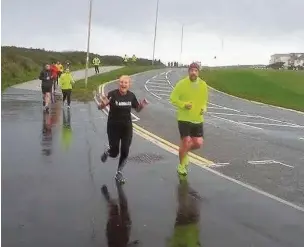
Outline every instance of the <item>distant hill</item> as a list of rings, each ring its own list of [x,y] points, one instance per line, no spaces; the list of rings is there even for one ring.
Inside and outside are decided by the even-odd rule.
[[[59,61],[63,63],[69,60],[72,70],[83,69],[85,66],[86,52],[82,51],[67,51],[61,52],[49,51],[42,49],[28,48],[9,46],[2,46],[1,49],[2,54],[1,55],[1,90],[18,83],[34,79],[36,79],[41,69],[44,64]],[[109,55],[105,56],[101,56],[90,52],[90,63],[94,57],[98,57],[101,59],[102,65],[107,66],[114,65],[118,66],[123,64],[123,58],[118,56],[113,56]],[[136,64],[137,65],[150,65],[153,61],[142,58],[138,58]],[[156,61],[156,64],[163,65],[160,61]]]

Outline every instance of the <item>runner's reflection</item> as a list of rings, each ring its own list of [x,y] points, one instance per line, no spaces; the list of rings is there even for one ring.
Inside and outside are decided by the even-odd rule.
[[[45,112],[43,112],[43,118],[42,122],[43,126],[42,127],[42,139],[41,143],[42,149],[42,154],[45,156],[50,156],[52,153],[52,129],[51,116],[49,113]]]
[[[131,221],[128,209],[127,199],[124,192],[121,184],[116,183],[118,194],[118,201],[111,198],[106,185],[103,185],[101,189],[102,193],[106,200],[108,204],[108,221],[106,229],[106,233],[108,242],[108,247],[127,247],[136,246],[140,242],[137,240],[133,241],[129,241],[131,229]]]
[[[71,118],[71,114],[69,108],[66,112],[63,108],[63,119],[62,130],[61,137],[62,145],[64,149],[64,150],[68,150],[71,144],[72,140],[72,135]]]
[[[179,184],[177,189],[178,201],[178,206],[173,236],[169,242],[169,247],[196,247],[200,246],[199,235],[199,230],[200,210],[199,203],[201,199],[196,191],[191,188],[187,180],[187,176],[179,176]]]
[[[60,102],[57,102],[53,104],[52,103],[51,108],[49,113],[45,112],[42,113],[43,117],[42,124],[42,138],[41,142],[42,150],[42,155],[46,156],[50,156],[52,153],[52,143],[54,134],[53,131],[53,126],[57,124],[59,122],[60,118],[60,114],[61,104]]]

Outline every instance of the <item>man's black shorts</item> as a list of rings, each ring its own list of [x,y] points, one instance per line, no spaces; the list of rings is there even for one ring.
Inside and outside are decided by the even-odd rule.
[[[52,93],[52,91],[53,83],[49,83],[47,84],[42,84],[41,86],[42,92],[43,94],[48,93]]]
[[[178,126],[180,134],[180,137],[183,138],[188,136],[193,137],[203,137],[204,135],[203,127],[203,123],[194,123],[183,121],[178,121]]]

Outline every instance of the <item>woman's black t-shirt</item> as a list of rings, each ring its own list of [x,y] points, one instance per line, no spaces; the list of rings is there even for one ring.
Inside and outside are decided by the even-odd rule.
[[[139,105],[139,103],[134,93],[130,91],[129,91],[124,95],[122,95],[118,89],[111,91],[108,94],[108,99],[110,99],[109,105],[110,111],[109,109],[108,122],[123,123],[129,123],[132,121],[131,118],[131,108],[132,108],[136,109]]]

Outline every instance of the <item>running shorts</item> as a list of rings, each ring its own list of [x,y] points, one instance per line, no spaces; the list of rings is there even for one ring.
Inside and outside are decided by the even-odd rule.
[[[43,94],[48,93],[52,93],[52,91],[53,83],[48,83],[46,84],[42,84],[41,86],[42,92]]]
[[[183,121],[178,121],[178,126],[180,134],[180,137],[183,138],[188,136],[193,137],[204,137],[203,124],[204,123],[194,123]]]

